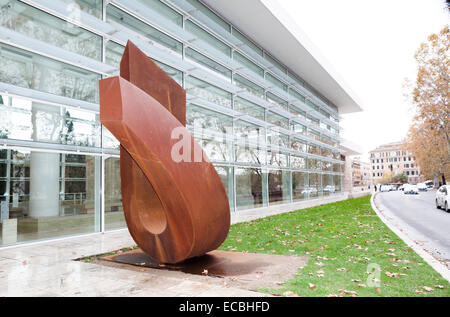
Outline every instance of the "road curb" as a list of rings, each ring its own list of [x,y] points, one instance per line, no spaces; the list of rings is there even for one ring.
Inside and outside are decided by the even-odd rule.
[[[393,224],[388,220],[380,209],[376,206],[374,201],[375,197],[378,193],[371,196],[370,202],[373,209],[384,224],[391,230],[422,258],[425,261],[434,269],[445,279],[450,283],[450,270],[438,260],[431,255],[423,249],[420,245],[415,242],[410,238],[398,227]]]

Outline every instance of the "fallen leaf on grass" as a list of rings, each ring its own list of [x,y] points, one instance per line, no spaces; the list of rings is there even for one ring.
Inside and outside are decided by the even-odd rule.
[[[314,290],[315,289],[317,288],[316,285],[315,285],[311,283],[309,283],[309,287]]]
[[[395,278],[399,277],[399,273],[392,273],[387,271],[386,273],[385,271],[386,276],[390,277],[394,277]]]
[[[433,290],[433,288],[427,286],[423,286],[423,289],[428,292],[434,291]]]

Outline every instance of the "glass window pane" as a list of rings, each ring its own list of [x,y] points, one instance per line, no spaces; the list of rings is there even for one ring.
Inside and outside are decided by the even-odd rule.
[[[183,80],[183,72],[179,70],[165,64],[154,59],[152,59],[161,69],[165,71],[167,75],[168,75],[173,79],[181,86],[182,86]]]
[[[273,112],[269,111],[267,113],[266,121],[268,122],[284,128],[287,129],[289,129],[289,119],[282,116]]]
[[[7,242],[2,241],[2,245],[64,236],[83,233],[97,232],[100,228],[100,199],[99,194],[101,181],[100,176],[101,158],[93,156],[25,151],[8,150],[10,155],[7,161],[11,168],[11,172],[6,179],[10,186],[6,214],[8,219],[17,219],[17,226],[11,236],[17,235],[17,239]]]
[[[234,178],[233,171],[233,167],[229,167],[215,166],[216,170],[224,185],[228,197],[230,209],[232,211],[234,211],[234,198],[233,194],[234,190],[234,183],[233,185]]]
[[[189,32],[196,36],[224,54],[231,58],[231,48],[227,45],[208,32],[204,30],[188,19],[185,24],[185,29]]]
[[[221,114],[192,104],[188,104],[187,107],[186,120],[187,124],[192,126],[196,129],[198,128],[212,130],[226,134],[231,134],[232,130],[232,117]]]
[[[268,129],[267,131],[268,143],[269,143],[273,145],[281,147],[285,147],[289,148],[289,139],[288,135],[281,133],[280,132],[273,129]]]
[[[72,1],[76,3],[76,5],[71,7],[69,7],[68,11],[75,15],[77,14],[77,10],[78,8],[83,11],[100,19],[102,18],[102,16],[103,0],[65,0],[63,1],[68,2]],[[69,6],[71,5],[70,3]]]
[[[282,108],[283,109],[288,110],[288,102],[279,97],[269,92],[267,92],[266,97],[267,101],[268,101],[273,104]]]
[[[288,70],[288,75],[290,79],[291,79],[296,83],[301,86],[304,86],[304,82],[294,74],[289,71]]]
[[[260,67],[238,52],[235,51],[233,54],[233,59],[245,67],[249,69],[259,76],[264,77],[264,70]]]
[[[183,23],[183,16],[179,13],[160,1],[161,0],[137,0],[138,3],[143,6],[148,7],[150,10],[154,11],[170,20],[174,23],[181,27],[182,27]]]
[[[102,77],[98,74],[56,61],[46,57],[26,51],[4,44],[0,44],[0,81],[25,88],[29,88],[75,99],[98,103],[98,82]]]
[[[120,166],[120,158],[110,157],[105,160],[105,229],[109,230],[121,228],[125,228],[126,224],[123,211],[121,191]]]
[[[231,97],[231,93],[210,84],[206,82],[191,76],[187,76],[185,85],[186,93],[191,94],[221,106],[231,108],[232,106]]]
[[[231,32],[231,28],[229,24],[220,17],[206,6],[199,1],[197,0],[186,0],[198,10],[204,14],[209,18],[215,22],[216,24],[224,29],[229,32]]]
[[[307,199],[307,193],[305,185],[305,179],[307,175],[306,173],[300,172],[292,172],[292,191],[293,201],[299,201]]]
[[[334,181],[335,191],[336,193],[340,193],[341,191],[341,185],[342,177],[338,175],[334,175]]]
[[[307,127],[301,124],[295,123],[294,122],[291,126],[293,131],[296,133],[299,133],[305,135],[307,134]]]
[[[266,73],[266,77],[265,75],[266,80],[267,80],[276,86],[285,91],[287,91],[287,85],[282,82],[275,77],[270,74],[271,73]]]
[[[305,98],[302,94],[299,93],[295,90],[291,88],[289,88],[289,94],[300,101],[305,102],[306,99]]]
[[[285,203],[290,202],[290,172],[282,170],[271,170],[268,174],[268,186],[269,200],[269,204]]]
[[[298,151],[302,152],[306,152],[307,147],[305,142],[302,141],[297,139],[293,139],[291,143],[291,148]]]
[[[214,138],[210,138],[205,136],[203,138],[195,137],[195,139],[200,146],[206,154],[209,160],[213,162],[228,162],[232,160],[231,155],[231,148],[230,144],[228,144],[223,140]]]
[[[254,95],[259,97],[264,98],[264,89],[243,77],[237,74],[236,73],[233,77],[233,83],[237,86],[243,89],[244,89]]]
[[[275,166],[280,167],[287,167],[288,165],[288,155],[275,150],[269,150],[267,155],[268,159],[268,161],[267,165]]]
[[[323,173],[322,178],[323,196],[328,196],[332,195],[336,193],[336,187],[334,181],[334,175],[324,174]]]
[[[264,53],[264,58],[270,62],[274,67],[278,69],[285,74],[287,74],[287,69],[280,63],[272,57],[265,52]]]
[[[234,28],[232,30],[232,34],[239,40],[246,45],[252,50],[262,57],[263,54],[263,50],[256,45],[250,40],[240,32]]]
[[[255,144],[265,144],[265,129],[262,127],[253,124],[243,120],[236,120],[234,126],[234,137],[241,141],[248,142]]]
[[[260,120],[264,121],[264,108],[251,102],[239,97],[234,98],[234,109],[238,111],[240,111]]]
[[[247,144],[248,145],[235,145],[235,154],[236,162],[259,165],[265,165],[266,163],[266,150],[256,146],[252,146]]]
[[[102,38],[99,36],[66,21],[44,12],[31,6],[16,0],[0,0],[1,13],[0,16],[0,25],[28,36],[56,46],[72,52],[98,60],[102,59]]]
[[[303,157],[292,155],[290,157],[290,163],[292,168],[305,169],[306,169],[306,159]]]
[[[105,49],[105,62],[110,65],[119,68],[122,57],[125,47],[110,40],[106,42]]]
[[[231,79],[231,70],[219,64],[205,56],[190,48],[187,48],[185,52],[187,58],[194,62],[199,64],[223,76],[228,80],[230,81]]]
[[[307,190],[309,199],[310,198],[316,198],[321,195],[321,175],[316,173],[310,173],[309,176],[309,187]]]
[[[247,209],[251,208],[262,207],[263,205],[263,183],[262,185],[263,175],[261,169],[243,168],[236,168],[235,174],[236,180],[236,204],[237,210]]]
[[[107,21],[113,21],[117,23],[121,24],[130,29],[160,44],[165,47],[170,49],[182,55],[182,43],[176,40],[145,23],[137,19],[114,6],[109,4],[106,10]]]
[[[0,105],[0,132],[0,138],[5,138],[23,140],[29,140],[62,144],[85,146],[100,147],[100,124],[98,114],[93,112],[39,103],[15,97],[7,97],[11,99],[11,106]]]

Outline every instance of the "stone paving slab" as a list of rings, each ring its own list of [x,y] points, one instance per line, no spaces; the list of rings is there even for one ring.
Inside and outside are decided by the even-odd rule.
[[[267,296],[263,294],[228,285],[221,280],[213,282],[202,279],[204,277],[191,275],[187,278],[185,273],[155,270],[143,272],[138,268],[134,271],[117,267],[74,261],[81,257],[105,253],[128,247],[132,247],[136,245],[126,229],[102,234],[98,234],[36,244],[9,248],[0,248],[0,297],[11,296],[19,296],[23,297],[34,296],[181,296],[185,297],[200,296]]]

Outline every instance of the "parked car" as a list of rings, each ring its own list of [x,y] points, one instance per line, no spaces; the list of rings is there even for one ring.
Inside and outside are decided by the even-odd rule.
[[[442,185],[436,192],[436,206],[439,210],[439,208],[443,208],[446,212],[450,212],[449,205],[450,207],[450,185]]]
[[[434,189],[434,184],[427,184],[427,188],[430,189]]]
[[[421,191],[427,191],[428,188],[427,187],[425,183],[418,183],[417,186],[418,190]]]
[[[324,192],[335,193],[335,186],[331,185],[326,185],[323,190]]]
[[[406,184],[405,183],[403,191],[405,195],[406,194],[419,194],[419,191],[416,185]]]
[[[392,191],[397,191],[397,186],[394,185],[390,185],[391,188],[389,189]]]
[[[402,185],[398,187],[399,192],[400,191],[403,191],[404,189],[404,185]]]
[[[389,192],[391,189],[390,185],[382,185],[380,191],[383,192]]]

